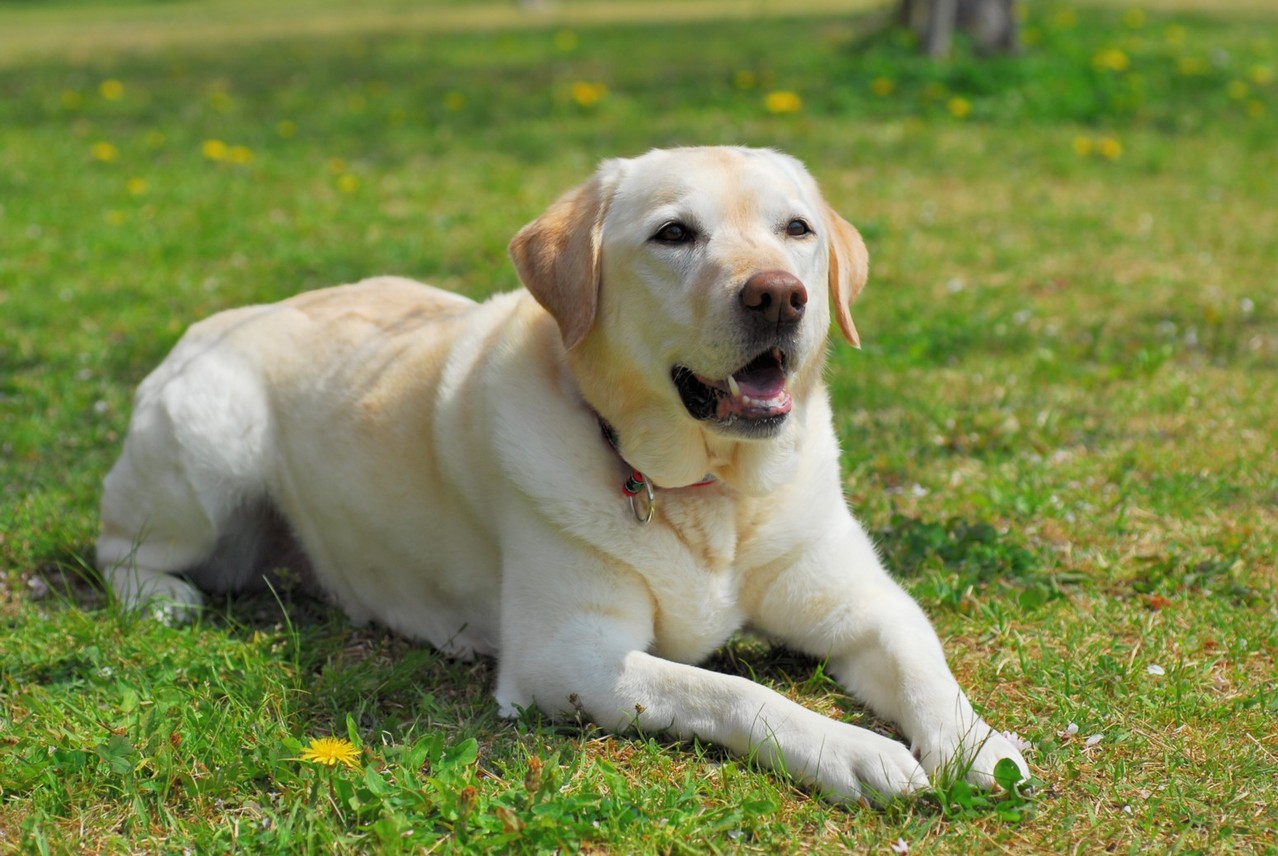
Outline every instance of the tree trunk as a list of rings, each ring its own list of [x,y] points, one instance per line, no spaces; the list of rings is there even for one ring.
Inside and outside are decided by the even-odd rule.
[[[899,0],[897,15],[900,24],[907,26],[918,36],[920,47],[929,56],[940,58],[949,55],[953,31],[966,32],[973,40],[977,50],[982,53],[1016,53],[1019,49],[1019,27],[1015,12],[1015,0]]]

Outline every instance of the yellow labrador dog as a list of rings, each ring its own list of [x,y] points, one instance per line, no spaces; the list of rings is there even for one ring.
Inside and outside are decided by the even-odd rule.
[[[996,762],[1009,757],[1028,775],[1019,751],[976,714],[948,668],[936,635],[916,603],[890,578],[842,497],[838,447],[822,373],[831,309],[846,340],[858,344],[849,308],[868,275],[866,251],[857,231],[830,209],[800,162],[771,150],[692,147],[609,161],[518,233],[509,248],[526,289],[478,303],[403,279],[380,278],[225,312],[195,325],[140,387],[122,456],[106,479],[97,561],[122,602],[179,609],[199,603],[198,589],[233,592],[259,579],[283,530],[300,547],[320,584],[355,621],[374,620],[458,657],[497,656],[496,700],[506,715],[532,704],[550,713],[580,713],[609,729],[636,728],[713,742],[777,768],[835,800],[879,799],[918,789],[940,768],[966,769],[969,780],[989,787]],[[819,715],[751,681],[693,666],[745,625],[821,659],[850,692],[902,729],[910,745]]]

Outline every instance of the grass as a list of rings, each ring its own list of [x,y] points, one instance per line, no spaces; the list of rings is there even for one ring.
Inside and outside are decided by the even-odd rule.
[[[438,18],[391,4],[320,3],[294,31],[231,0],[215,4],[0,4],[0,515],[0,848],[31,852],[488,850],[882,852],[901,839],[915,852],[1157,851],[1267,853],[1278,850],[1278,698],[1274,544],[1278,542],[1278,308],[1272,280],[1278,265],[1278,39],[1268,4],[1031,5],[1023,58],[929,64],[894,35],[873,36],[874,16],[813,4],[790,16],[760,5],[760,19],[693,2],[680,22],[600,3],[572,3],[546,16],[446,3]],[[606,735],[573,723],[495,718],[491,663],[457,664],[291,592],[216,606],[191,628],[171,629],[121,614],[90,581],[98,485],[118,450],[133,388],[193,320],[219,309],[387,271],[413,275],[478,296],[516,285],[503,249],[511,233],[604,157],[673,143],[777,145],[807,160],[836,207],[863,229],[873,257],[872,280],[856,310],[865,350],[834,349],[831,371],[849,497],[901,577],[934,617],[961,681],[998,726],[1020,732],[1041,787],[1029,803],[950,789],[880,811],[837,810],[714,748]],[[745,637],[718,653],[712,667],[754,677],[823,712],[881,728],[809,662]],[[318,736],[346,738],[360,749],[358,770],[296,761]],[[116,36],[86,39],[85,20]]]

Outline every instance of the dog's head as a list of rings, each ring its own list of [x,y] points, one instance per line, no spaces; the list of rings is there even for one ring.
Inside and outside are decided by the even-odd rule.
[[[712,469],[752,468],[798,442],[803,403],[819,382],[832,302],[839,327],[850,344],[859,344],[849,307],[865,283],[868,257],[859,234],[824,202],[812,178],[797,160],[774,151],[731,148],[656,150],[636,159],[605,161],[590,181],[564,195],[513,239],[510,250],[523,282],[558,323],[574,376],[586,400],[617,428],[625,458],[664,487],[688,484]],[[780,474],[736,472],[739,480],[762,490]]]

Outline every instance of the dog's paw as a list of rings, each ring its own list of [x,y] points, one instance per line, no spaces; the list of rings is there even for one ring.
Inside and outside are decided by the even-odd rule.
[[[121,606],[127,610],[144,611],[156,620],[171,626],[177,626],[191,622],[203,605],[204,599],[199,590],[181,578],[165,573],[139,571],[135,569],[114,569],[106,575]]]
[[[927,773],[905,745],[867,730],[840,723],[842,733],[827,736],[802,769],[792,771],[800,780],[804,780],[824,797],[839,803],[882,805],[889,801],[927,788],[929,784]]]
[[[964,779],[970,784],[988,790],[996,789],[995,768],[1004,759],[1011,760],[1018,768],[1022,781],[1030,778],[1029,768],[1020,750],[1009,738],[994,730],[984,720],[979,719],[963,732],[935,733],[915,742],[912,750],[930,777],[945,780]]]

